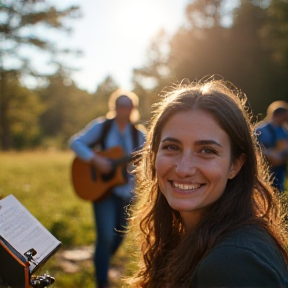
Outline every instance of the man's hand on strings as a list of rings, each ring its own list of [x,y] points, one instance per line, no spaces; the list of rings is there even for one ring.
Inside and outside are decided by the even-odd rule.
[[[92,162],[95,167],[102,173],[105,174],[109,174],[112,170],[112,165],[111,161],[107,158],[99,155],[98,154],[94,154],[93,159],[92,157]]]

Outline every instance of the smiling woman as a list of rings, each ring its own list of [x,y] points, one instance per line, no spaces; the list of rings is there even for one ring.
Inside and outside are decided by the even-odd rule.
[[[155,165],[160,190],[166,198],[169,205],[175,210],[179,211],[186,229],[193,228],[207,207],[221,197],[227,183],[227,179],[233,179],[241,168],[244,162],[244,157],[240,157],[234,161],[231,160],[231,150],[229,136],[219,125],[210,114],[197,109],[194,113],[187,111],[182,111],[171,116],[163,127]]]
[[[280,197],[263,175],[267,172],[257,144],[245,105],[245,95],[229,82],[212,78],[187,85],[178,85],[157,105],[150,123],[149,130],[139,163],[135,170],[137,203],[133,208],[134,222],[131,230],[135,229],[142,248],[139,272],[132,281],[131,287],[167,288],[178,287],[204,288],[227,287],[288,287],[288,256],[286,248],[288,237],[281,215]]]

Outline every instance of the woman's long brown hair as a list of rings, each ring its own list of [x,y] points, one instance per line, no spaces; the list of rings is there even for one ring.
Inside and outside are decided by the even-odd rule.
[[[131,207],[133,214],[131,233],[138,233],[137,238],[141,246],[142,261],[139,265],[139,272],[130,281],[133,287],[179,287],[187,285],[189,278],[198,264],[220,240],[233,230],[247,224],[255,224],[265,229],[275,240],[286,260],[288,259],[285,241],[287,235],[283,226],[280,201],[277,192],[273,190],[271,186],[266,163],[262,156],[256,140],[251,122],[251,113],[245,105],[246,101],[246,96],[231,84],[222,80],[211,80],[185,85],[180,85],[170,92],[166,94],[162,101],[155,106],[154,114],[151,120],[145,145],[141,152],[141,157],[135,170],[136,184],[136,203]],[[236,177],[228,181],[225,191],[219,199],[209,207],[193,231],[186,232],[179,212],[172,209],[159,189],[155,171],[155,162],[163,126],[172,115],[181,111],[198,110],[198,108],[211,114],[228,135],[230,139],[232,159],[237,159],[241,154],[245,154],[246,160]]]

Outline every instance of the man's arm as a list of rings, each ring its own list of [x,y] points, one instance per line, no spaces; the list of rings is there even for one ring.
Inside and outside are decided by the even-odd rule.
[[[100,137],[104,122],[100,122],[96,119],[90,123],[81,131],[70,138],[69,143],[70,148],[75,152],[78,157],[85,161],[93,164],[97,169],[103,173],[109,173],[112,168],[110,161],[106,158],[95,153],[95,152],[91,147],[92,144],[96,142],[96,140]]]

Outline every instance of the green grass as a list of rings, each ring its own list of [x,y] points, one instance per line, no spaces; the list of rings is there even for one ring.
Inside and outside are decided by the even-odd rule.
[[[80,246],[89,246],[94,245],[95,236],[91,203],[78,198],[73,189],[70,176],[71,164],[74,156],[72,152],[44,151],[37,151],[16,153],[18,152],[0,153],[1,164],[0,165],[0,197],[4,197],[12,194],[57,238],[62,242],[62,247],[42,268],[35,273],[37,275],[48,273],[56,279],[55,284],[51,287],[58,288],[81,288],[79,287],[91,288],[95,287],[93,273],[93,266],[91,260],[81,262],[78,271],[73,273],[67,273],[60,264],[57,255],[66,249],[71,249]],[[133,270],[133,266],[129,262],[130,255],[129,250],[133,242],[127,238],[112,262],[112,266],[125,271],[126,267]],[[122,282],[119,276],[119,279],[112,279],[113,287],[122,287]]]

